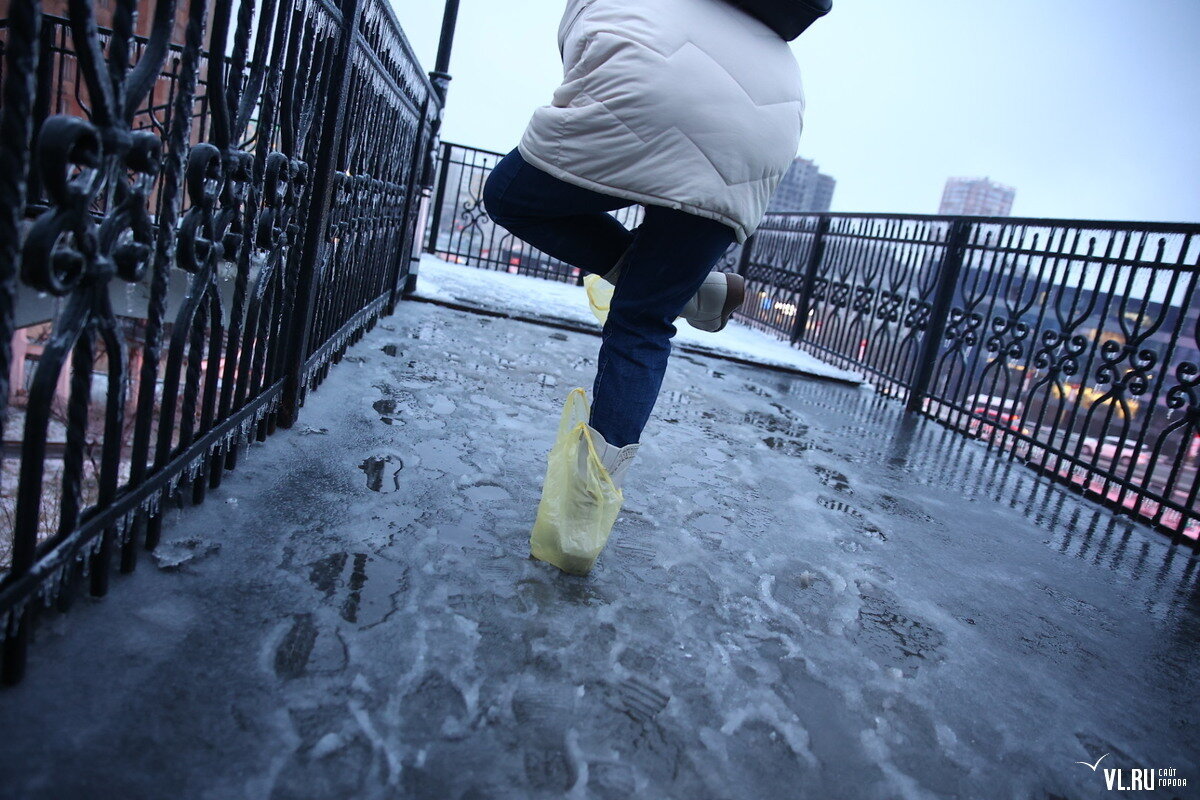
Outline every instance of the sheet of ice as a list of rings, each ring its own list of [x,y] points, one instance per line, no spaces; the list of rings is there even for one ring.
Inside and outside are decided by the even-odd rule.
[[[420,264],[416,295],[423,298],[482,306],[490,309],[555,318],[598,329],[599,325],[589,309],[584,288],[571,284],[452,263],[426,253]],[[699,331],[680,321],[674,341],[678,344],[701,347],[711,352],[794,369],[813,375],[863,383],[863,375],[829,365],[779,339],[735,321],[718,334]]]
[[[1196,566],[1163,536],[1057,486],[1001,453],[849,385],[696,358],[675,360],[624,489],[624,504],[608,546],[588,579],[566,575],[528,556],[528,541],[564,396],[595,368],[595,337],[409,302],[350,347],[319,389],[308,395],[297,426],[250,445],[201,506],[167,507],[157,561],[118,578],[101,604],[80,597],[68,616],[45,614],[24,684],[0,692],[0,730],[20,731],[0,745],[0,798],[39,800],[104,797],[326,800],[606,798],[1100,798],[1105,777],[1072,762],[1186,767],[1195,762],[1194,688],[1200,645]]]

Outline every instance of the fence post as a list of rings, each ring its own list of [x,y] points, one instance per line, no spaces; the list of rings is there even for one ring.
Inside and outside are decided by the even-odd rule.
[[[4,198],[0,212],[0,228],[5,234],[0,240],[0,336],[4,339],[0,343],[0,448],[4,447],[2,438],[10,388],[11,343],[15,327],[15,301],[20,258],[20,230],[27,199],[26,179],[30,171],[33,126],[30,117],[31,103],[40,87],[35,78],[39,65],[38,43],[45,39],[39,31],[42,13],[38,4],[25,0],[14,0],[9,11],[6,48],[4,55],[4,106],[0,118],[0,130],[4,135],[0,156],[5,167],[0,177],[0,197]],[[24,675],[35,602],[30,602],[20,612],[14,609],[11,627],[0,646],[0,681],[8,685],[18,683]],[[19,577],[28,572],[31,564],[19,565],[14,557],[9,577]],[[0,626],[8,624],[7,614],[0,614]]]
[[[799,297],[797,301],[796,318],[789,341],[794,345],[802,341],[806,332],[812,297],[812,289],[822,262],[825,246],[825,237],[831,224],[830,216],[820,215],[808,259],[805,266],[804,279]]]
[[[451,144],[442,142],[441,147],[440,166],[434,198],[428,235],[426,245],[426,252],[436,254],[437,239],[441,222],[449,164],[449,159]]]
[[[957,287],[972,226],[970,220],[959,218],[953,221],[948,235],[935,289],[934,298],[909,393],[906,405],[906,411],[918,412],[922,410],[922,402],[926,395],[931,381],[939,348],[944,335],[955,291]]]
[[[416,229],[420,218],[420,205],[416,188],[418,181],[418,171],[423,166],[424,150],[428,149],[429,143],[425,142],[426,122],[429,110],[428,100],[422,107],[416,129],[416,135],[409,164],[409,176],[403,214],[403,227],[401,235],[401,252],[389,277],[389,299],[384,315],[392,314],[400,294],[397,285],[401,268],[406,265],[410,269],[405,278],[407,287],[408,277],[416,267],[412,262],[412,255],[416,241],[423,237],[423,231]],[[415,212],[417,219],[412,219]],[[412,239],[408,239],[411,231]]]
[[[736,271],[738,275],[744,278],[748,270],[754,244],[756,240],[755,235],[750,235],[742,245],[738,257],[738,261]]]
[[[289,428],[295,423],[305,391],[305,382],[302,375],[308,350],[315,305],[317,272],[327,252],[327,224],[337,177],[337,161],[341,146],[344,117],[344,100],[348,94],[353,52],[358,42],[357,28],[360,12],[359,0],[344,0],[341,44],[333,61],[321,126],[320,143],[315,165],[308,216],[303,227],[302,246],[291,310],[284,361],[284,383],[279,412],[279,426]]]

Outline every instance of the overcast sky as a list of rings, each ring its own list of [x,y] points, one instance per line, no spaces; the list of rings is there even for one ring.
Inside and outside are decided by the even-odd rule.
[[[834,11],[792,44],[804,75],[808,106],[799,155],[811,158],[838,181],[832,210],[936,213],[946,177],[983,175],[1016,188],[1014,216],[1198,222],[1200,213],[1200,0],[834,0]],[[534,107],[547,103],[562,74],[555,34],[566,0],[462,0],[443,139],[499,151],[514,148]],[[423,65],[432,69],[441,19],[441,3],[434,0],[392,0]]]

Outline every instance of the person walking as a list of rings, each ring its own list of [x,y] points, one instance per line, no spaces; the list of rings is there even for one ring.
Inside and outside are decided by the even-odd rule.
[[[565,75],[550,104],[536,110],[517,148],[501,159],[484,186],[483,202],[490,219],[527,243],[615,286],[602,337],[588,418],[564,431],[577,464],[564,475],[553,476],[554,452],[532,540],[534,555],[571,572],[588,572],[607,536],[623,496],[619,490],[658,396],[680,315],[700,330],[720,331],[744,298],[744,281],[738,275],[712,271],[716,262],[734,242],[744,242],[761,220],[770,197],[797,153],[805,105],[799,69],[787,42],[829,10],[829,0],[569,0],[557,34]],[[607,212],[637,204],[644,206],[643,223],[630,231]],[[573,528],[597,528],[587,544]],[[610,520],[592,520],[600,508]],[[547,510],[552,501],[560,506],[557,515]]]

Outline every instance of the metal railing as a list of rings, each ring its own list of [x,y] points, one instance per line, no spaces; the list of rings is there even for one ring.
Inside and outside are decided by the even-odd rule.
[[[534,248],[491,221],[482,204],[483,186],[495,165],[506,154],[444,142],[441,147],[440,163],[430,215],[425,233],[425,250],[449,261],[482,268],[582,285],[584,275],[580,270]],[[642,221],[642,208],[635,203],[611,214],[628,228],[636,228]],[[739,248],[734,247],[722,260],[729,270],[735,267]]]
[[[769,214],[746,246],[725,256],[747,278],[749,298],[739,314],[747,324],[774,333],[834,365],[862,372],[881,393],[904,401],[909,409],[989,445],[1092,498],[1193,544],[1200,534],[1200,340],[1200,225],[872,214]],[[462,263],[560,279],[576,279],[577,273],[492,227],[480,205],[481,187],[499,154],[446,144],[435,215],[427,232],[427,250]]]
[[[505,154],[443,142],[441,151],[439,171],[426,234],[426,250],[452,262],[552,280],[582,284],[583,274],[579,269],[545,254],[492,223],[482,204],[483,187],[487,177]],[[640,223],[640,209],[632,205],[613,214],[628,228]]]
[[[201,502],[250,441],[292,425],[308,391],[317,387],[345,348],[394,307],[405,282],[414,245],[423,172],[443,102],[420,67],[387,0],[156,0],[117,0],[101,13],[95,5],[11,0],[0,31],[4,59],[0,133],[0,432],[5,443],[0,466],[0,628],[5,682],[16,682],[23,673],[30,632],[39,614],[54,604],[64,610],[81,589],[105,595],[112,569],[134,570],[138,547],[156,547],[167,503]],[[57,298],[41,319],[39,292]],[[24,416],[21,431],[9,442],[11,422]],[[10,388],[10,378],[28,370],[32,377]]]

